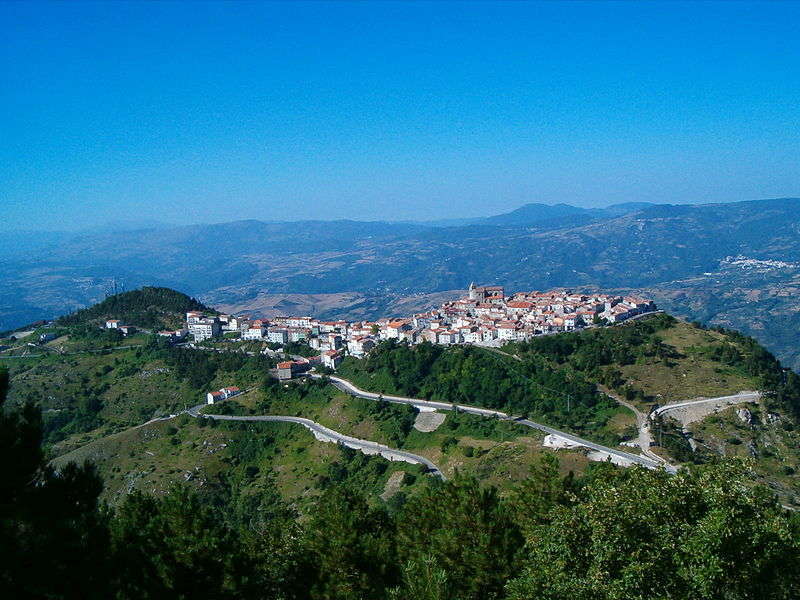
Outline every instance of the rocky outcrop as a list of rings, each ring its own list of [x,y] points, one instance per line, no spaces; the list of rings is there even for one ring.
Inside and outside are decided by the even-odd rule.
[[[736,410],[737,417],[744,423],[748,425],[753,425],[753,416],[750,410],[746,408],[740,408]]]

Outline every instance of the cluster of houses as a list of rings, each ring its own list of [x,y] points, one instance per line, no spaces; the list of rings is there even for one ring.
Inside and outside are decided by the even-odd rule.
[[[507,296],[501,286],[476,286],[471,283],[467,297],[445,303],[437,308],[405,318],[387,318],[370,321],[349,322],[344,320],[326,321],[307,316],[279,316],[268,319],[229,315],[208,315],[198,312],[187,312],[186,329],[176,332],[160,332],[173,339],[182,339],[190,334],[196,342],[216,337],[226,332],[239,332],[242,339],[277,343],[302,342],[319,352],[319,358],[283,362],[278,365],[278,374],[287,379],[317,363],[335,370],[345,354],[360,357],[369,352],[379,341],[392,339],[412,344],[427,341],[436,344],[471,344],[489,346],[499,346],[509,341],[527,340],[535,336],[575,330],[592,325],[619,323],[637,315],[657,310],[653,301],[637,297],[592,293],[574,293],[568,290],[518,292]]]

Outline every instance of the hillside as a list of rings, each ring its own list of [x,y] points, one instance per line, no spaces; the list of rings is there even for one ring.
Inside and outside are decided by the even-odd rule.
[[[548,207],[568,214],[542,220],[502,216],[502,224],[478,222],[456,227],[436,227],[417,224],[334,222],[263,223],[254,221],[143,231],[133,231],[54,238],[47,250],[4,259],[0,264],[0,329],[6,329],[99,301],[111,278],[124,280],[127,286],[161,285],[186,290],[209,305],[254,306],[259,297],[269,297],[266,307],[281,303],[282,296],[325,318],[344,317],[374,318],[399,309],[398,304],[411,296],[464,288],[470,280],[503,284],[511,290],[546,289],[552,287],[638,289],[686,318],[748,331],[794,368],[798,367],[794,296],[800,253],[800,199],[778,199],[724,204],[692,205],[631,205],[594,212]],[[731,263],[731,256],[762,263],[768,273]],[[332,304],[330,294],[345,294]]]
[[[146,338],[130,349],[130,340],[106,346],[102,352],[71,350],[67,354],[55,353],[26,358],[2,360],[11,375],[10,404],[22,406],[25,402],[33,402],[43,410],[44,441],[55,455],[63,453],[94,439],[138,425],[150,419],[176,413],[203,401],[207,391],[233,385],[246,389],[260,383],[275,362],[263,356],[248,356],[241,353],[215,354],[172,348],[155,338]],[[80,347],[80,339],[70,340],[71,348]]]
[[[793,427],[800,416],[800,377],[785,371],[778,361],[757,342],[732,330],[708,329],[661,314],[626,326],[539,337],[528,342],[507,344],[501,352],[465,347],[442,348],[423,344],[412,348],[385,343],[363,360],[346,359],[338,373],[363,388],[382,393],[406,395],[505,410],[613,446],[629,443],[636,439],[636,420],[631,410],[618,404],[617,398],[645,415],[655,408],[697,399],[733,396],[752,389],[766,392],[758,401],[743,400],[735,406],[747,407],[753,418],[745,424],[731,417],[737,408],[696,411],[687,415],[669,412],[654,424],[654,452],[677,464],[714,462],[725,456],[755,456],[758,477],[790,500],[800,494],[800,486],[792,475],[800,468],[799,438]],[[713,425],[713,440],[706,428]]]
[[[117,319],[126,324],[148,329],[178,329],[185,321],[185,314],[189,311],[215,312],[213,310],[193,298],[169,288],[145,286],[139,289],[113,295],[92,306],[58,318],[55,323],[56,326],[94,325],[102,325],[106,319]]]
[[[752,481],[746,464],[735,462],[683,470],[675,475],[642,469],[618,470],[605,463],[580,475],[559,472],[559,462],[548,454],[529,462],[529,475],[503,488],[460,473],[445,483],[402,465],[314,443],[288,426],[198,421],[186,415],[118,433],[73,453],[75,459],[91,458],[101,469],[56,461],[57,470],[48,469],[35,445],[39,430],[34,409],[3,408],[7,377],[0,369],[0,448],[13,466],[7,469],[4,547],[14,549],[2,564],[4,580],[13,582],[13,597],[25,595],[65,597],[64,590],[91,590],[91,597],[190,597],[328,600],[335,598],[425,598],[490,600],[538,598],[556,582],[563,591],[552,598],[598,596],[611,587],[621,597],[651,597],[655,586],[663,597],[715,597],[693,593],[709,586],[709,578],[697,575],[709,560],[715,565],[712,587],[742,591],[726,597],[748,598],[755,584],[760,598],[788,598],[800,587],[793,568],[784,573],[785,562],[800,560],[796,514],[782,508],[770,490]],[[481,473],[505,480],[502,464],[492,460]],[[626,574],[644,569],[655,574],[643,582]],[[617,568],[599,582],[594,572]],[[466,445],[464,457],[485,452]],[[41,556],[47,570],[26,559]],[[111,505],[99,504],[103,488]],[[728,561],[732,547],[736,561]]]
[[[186,463],[205,439],[193,420],[180,419],[181,426],[158,423],[130,430],[150,419],[164,417],[203,402],[205,392],[234,384],[249,392],[220,406],[219,410],[244,414],[272,414],[302,416],[344,434],[411,451],[432,460],[446,475],[464,471],[503,488],[524,478],[531,460],[553,451],[543,447],[543,436],[535,431],[470,415],[444,414],[431,431],[412,427],[420,414],[409,406],[378,406],[372,401],[349,397],[328,384],[294,384],[285,389],[270,383],[268,372],[275,360],[241,354],[235,341],[218,342],[219,353],[168,347],[157,339],[143,336],[88,345],[82,325],[63,326],[66,341],[54,341],[60,351],[48,353],[45,345],[34,357],[4,360],[12,373],[11,404],[35,403],[44,410],[44,438],[50,454],[62,461],[92,458],[104,476],[121,487],[106,492],[118,500],[139,485],[157,485],[160,490],[187,474]],[[624,451],[636,440],[638,415],[616,399],[626,400],[643,414],[660,405],[703,397],[724,396],[746,390],[763,390],[769,392],[750,412],[779,415],[782,426],[756,445],[781,444],[782,454],[762,452],[757,471],[789,500],[800,491],[788,475],[800,466],[792,429],[800,404],[797,377],[786,378],[779,363],[753,340],[731,331],[705,329],[662,314],[626,325],[537,338],[496,350],[465,346],[447,348],[426,343],[411,347],[385,341],[364,360],[347,358],[337,373],[365,390],[489,408],[524,417]],[[259,464],[275,471],[288,500],[298,503],[324,471],[301,450],[294,454],[282,452]],[[655,452],[676,463],[709,461],[726,453],[727,445],[711,444],[713,450],[697,449],[690,432],[666,421],[660,427],[673,433],[656,441]],[[216,449],[211,464],[201,452],[194,466],[212,480],[232,458],[227,446]],[[588,463],[585,452],[558,450],[565,470],[585,471]],[[155,446],[134,462],[126,458],[127,447],[152,432]],[[314,443],[305,431],[287,426],[291,434],[284,443],[301,448]],[[165,453],[159,444],[166,429],[177,428],[177,447]],[[106,302],[86,310],[80,323],[90,323],[108,310]],[[150,473],[138,485],[128,484],[132,471]],[[368,485],[379,492],[388,480],[378,478]],[[134,315],[141,301],[125,301]],[[253,431],[268,431],[276,425],[259,424]],[[177,302],[188,301],[180,294],[166,294]],[[132,295],[141,300],[157,290]]]
[[[495,349],[383,343],[365,360],[346,359],[338,373],[370,389],[506,410],[635,453],[640,413],[697,395],[728,395],[748,388],[764,391],[764,396],[711,410],[694,406],[657,417],[654,444],[648,451],[682,468],[675,474],[636,467],[618,468],[585,448],[554,448],[543,433],[517,422],[455,411],[420,412],[409,405],[352,397],[322,378],[277,382],[267,374],[274,360],[239,352],[237,342],[219,341],[218,352],[169,347],[153,336],[137,344],[3,360],[10,370],[10,395],[0,415],[13,486],[38,485],[13,497],[51,510],[19,510],[12,515],[22,532],[38,526],[42,557],[61,548],[56,540],[68,539],[77,551],[64,577],[88,576],[100,564],[133,564],[133,571],[97,580],[98,589],[125,589],[124,597],[142,597],[139,581],[155,599],[181,588],[193,597],[259,598],[321,600],[333,597],[395,597],[424,598],[437,584],[451,590],[444,598],[534,598],[555,579],[592,581],[591,572],[606,563],[584,548],[613,534],[612,552],[637,572],[645,555],[667,596],[693,597],[700,584],[680,569],[659,569],[678,552],[681,564],[698,560],[694,545],[713,550],[721,527],[732,536],[737,561],[760,574],[765,538],[783,562],[791,552],[798,556],[795,515],[780,505],[800,506],[799,380],[753,340],[733,331],[704,328],[661,314],[619,326],[541,337]],[[261,415],[304,417],[341,434],[380,443],[431,460],[446,481],[421,466],[388,460],[320,440],[294,423],[206,419],[181,412],[187,406],[202,402],[206,391],[229,385],[241,386],[245,393],[201,410],[233,419]],[[654,584],[651,577],[643,588],[623,575],[625,593],[647,598]],[[583,554],[588,567],[559,567],[559,557]],[[45,469],[37,447],[40,431],[51,470]],[[0,402],[5,395],[5,375],[0,368]],[[742,575],[742,589],[751,590],[752,578]],[[448,568],[424,575],[432,563]],[[373,575],[353,582],[351,572]],[[78,506],[62,506],[65,494]],[[39,480],[24,469],[39,469]],[[424,595],[417,594],[421,574]]]

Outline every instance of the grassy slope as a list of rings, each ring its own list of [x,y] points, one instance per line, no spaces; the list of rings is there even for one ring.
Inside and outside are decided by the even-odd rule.
[[[212,381],[202,389],[197,389],[175,375],[175,370],[160,359],[152,359],[148,353],[131,349],[104,353],[78,354],[62,356],[54,355],[31,359],[15,359],[3,361],[11,373],[10,403],[32,401],[41,406],[52,454],[59,455],[99,437],[136,425],[153,418],[175,413],[204,401],[206,391],[232,385],[246,388],[259,383],[252,373],[243,371],[235,372],[219,370]],[[92,420],[78,421],[76,416],[86,405],[92,405]]]
[[[661,404],[693,399],[699,397],[711,397],[727,395],[743,390],[753,390],[757,388],[757,382],[735,369],[714,361],[698,353],[698,348],[721,343],[727,339],[723,334],[708,330],[703,330],[683,321],[679,321],[672,327],[655,334],[682,356],[665,361],[652,358],[633,365],[627,365],[620,368],[624,376],[633,386],[642,390]]]
[[[789,503],[800,495],[800,482],[796,476],[800,469],[800,435],[791,416],[781,412],[778,422],[772,423],[767,416],[768,411],[763,402],[742,405],[754,414],[753,425],[744,424],[736,415],[736,406],[691,424],[686,429],[699,446],[694,459],[701,461],[712,461],[723,456],[753,457],[756,477],[772,486]],[[700,397],[713,397],[733,394],[743,390],[759,390],[758,381],[740,370],[714,360],[702,352],[703,348],[732,342],[729,337],[720,332],[702,329],[679,320],[672,328],[657,332],[657,336],[678,352],[679,356],[666,360],[649,358],[636,364],[619,367],[628,384],[644,391],[649,398],[661,404],[689,400]],[[654,447],[655,452],[669,456],[665,449]],[[639,403],[642,409],[647,410],[653,403]],[[681,428],[675,423],[676,432]]]
[[[407,434],[398,432],[397,421],[413,420],[417,412],[408,405],[387,404],[383,412],[379,413],[375,402],[346,395],[331,386],[321,388],[300,380],[290,385],[305,387],[310,390],[303,399],[279,397],[261,389],[236,399],[243,409],[235,412],[259,414],[275,414],[305,417],[345,434],[404,449],[431,459],[448,477],[456,472],[475,473],[481,478],[503,486],[528,476],[530,466],[537,455],[550,451],[540,446],[544,435],[524,427],[465,414],[446,413],[445,422],[434,432],[422,432],[412,428]],[[589,461],[579,452],[561,452],[563,473],[583,470]],[[223,412],[222,407],[208,407],[205,412]]]
[[[174,484],[187,482],[201,492],[211,490],[221,478],[235,477],[248,467],[275,474],[278,489],[285,498],[301,506],[312,497],[321,493],[320,482],[334,462],[342,461],[342,451],[332,444],[316,443],[311,434],[302,428],[288,424],[221,424],[213,427],[185,416],[127,430],[95,441],[55,460],[56,466],[72,461],[92,460],[105,480],[104,500],[114,504],[135,489],[157,494],[166,493]],[[417,468],[403,463],[390,463],[376,459],[384,464],[385,470],[375,472],[367,484],[375,495],[381,493],[391,473],[401,470],[418,477]],[[251,458],[242,461],[236,445],[258,448],[257,452],[244,451]]]
[[[104,354],[91,354],[11,361],[12,375],[11,401],[39,400],[48,419],[53,418],[87,388],[101,390],[103,426],[70,436],[52,447],[59,460],[95,460],[108,485],[104,497],[112,502],[131,489],[163,491],[173,483],[188,480],[200,488],[211,486],[220,476],[250,466],[275,472],[282,495],[301,504],[303,499],[316,495],[334,463],[349,464],[334,445],[316,442],[308,431],[293,425],[266,424],[207,427],[185,417],[132,429],[125,429],[153,417],[171,413],[201,400],[200,392],[181,381],[162,362],[143,359],[132,350]],[[526,476],[535,457],[542,452],[540,435],[515,425],[450,413],[437,431],[426,434],[412,429],[399,435],[398,423],[414,417],[412,407],[391,404],[383,413],[376,411],[376,403],[343,395],[334,388],[292,383],[312,390],[300,399],[279,392],[285,388],[257,389],[236,400],[243,412],[305,416],[341,432],[406,449],[430,458],[448,474],[466,471],[504,487]],[[621,368],[630,383],[666,400],[678,400],[700,395],[718,395],[754,387],[754,382],[735,370],[715,363],[694,349],[720,341],[722,334],[700,330],[682,322],[658,335],[682,355],[669,361],[651,358]],[[800,469],[796,435],[782,425],[743,430],[730,410],[719,418],[710,417],[696,427],[695,435],[719,454],[745,454],[751,437],[758,448],[759,473],[788,494],[794,491],[790,469]],[[393,471],[403,470],[414,476],[415,466],[375,459],[360,467],[359,483],[378,495]],[[622,433],[634,423],[632,413],[620,408],[608,420],[608,429]],[[579,452],[559,452],[563,471],[585,469],[588,460]],[[249,386],[234,373],[220,372],[209,389],[231,385]],[[230,449],[237,444],[262,444],[258,452],[246,459]],[[727,442],[734,434],[742,440],[742,445]],[[374,466],[376,461],[386,463],[384,471]],[[414,483],[402,487],[413,493]]]
[[[168,414],[198,400],[197,393],[157,361],[140,361],[134,351],[121,351],[106,355],[86,355],[18,361],[12,372],[12,389],[17,401],[37,396],[45,410],[62,410],[87,378],[93,387],[109,387],[103,392],[104,404],[102,412],[110,421],[88,432],[74,434],[53,446],[54,464],[90,460],[96,464],[106,483],[104,499],[113,503],[133,489],[162,493],[175,483],[187,481],[201,489],[213,487],[219,478],[250,466],[275,473],[278,487],[285,497],[302,506],[308,498],[317,495],[336,464],[349,464],[335,445],[318,442],[303,428],[288,424],[220,424],[214,427],[184,416],[141,426],[128,427],[153,417]],[[471,472],[488,481],[505,486],[526,476],[535,457],[542,452],[540,435],[506,423],[498,423],[472,416],[448,414],[445,422],[436,432],[426,433],[412,430],[398,438],[396,420],[411,422],[416,414],[410,406],[389,405],[380,413],[375,402],[347,397],[331,386],[317,387],[302,400],[280,397],[258,388],[237,399],[241,412],[302,415],[347,434],[370,439],[427,456],[443,468],[446,473]],[[412,494],[420,476],[418,467],[404,463],[390,463],[380,458],[367,459],[359,454],[355,461],[366,460],[354,477],[378,498],[392,473],[401,470],[407,474],[400,490]],[[579,453],[561,453],[564,472],[584,469],[588,460]],[[236,444],[258,445],[258,452],[235,453]],[[224,379],[235,374],[225,374],[217,379],[215,385],[240,382]],[[214,412],[234,408],[232,401],[229,408],[210,407]]]
[[[168,414],[189,403],[197,403],[198,395],[188,385],[171,377],[169,369],[160,361],[137,360],[134,350],[105,354],[86,354],[64,357],[54,356],[38,359],[12,361],[10,365],[12,380],[9,398],[12,402],[34,400],[42,406],[46,425],[50,421],[59,419],[62,412],[73,410],[80,399],[87,397],[98,398],[103,405],[98,414],[105,423],[99,431],[77,434],[55,444],[54,451],[60,453],[97,435],[136,425],[151,418]]]

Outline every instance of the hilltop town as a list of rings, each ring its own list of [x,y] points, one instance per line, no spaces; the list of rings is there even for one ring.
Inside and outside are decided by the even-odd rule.
[[[444,303],[440,307],[405,318],[384,318],[373,321],[326,321],[307,316],[279,316],[269,319],[227,314],[212,315],[197,311],[186,312],[186,327],[176,331],[160,331],[159,335],[179,343],[189,337],[197,343],[235,332],[231,337],[277,344],[300,342],[319,352],[319,357],[312,361],[334,370],[345,354],[362,357],[381,340],[394,340],[415,344],[425,341],[442,345],[465,344],[499,346],[510,341],[526,340],[536,336],[618,323],[644,313],[655,311],[656,307],[652,300],[635,297],[594,293],[590,294],[576,293],[566,290],[519,292],[507,296],[502,286],[477,286],[472,283],[466,297]],[[295,361],[279,363],[279,375],[287,378],[302,365]]]

